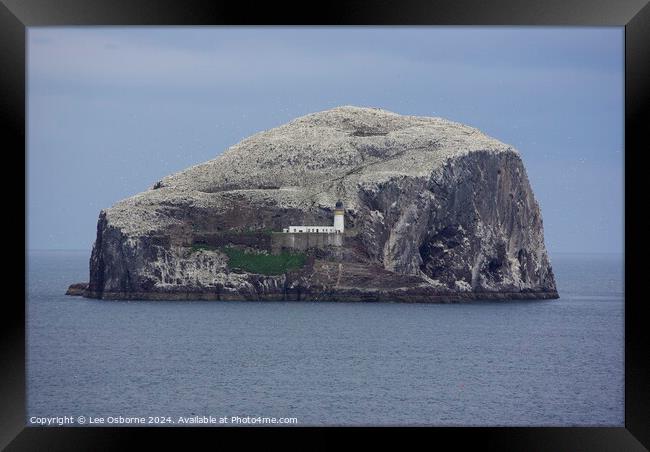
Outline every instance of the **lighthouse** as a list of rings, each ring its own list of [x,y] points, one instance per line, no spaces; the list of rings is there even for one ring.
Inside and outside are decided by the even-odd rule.
[[[344,213],[343,204],[339,199],[335,205],[334,216],[334,220],[333,225],[335,232],[340,233],[344,233]]]
[[[343,204],[340,200],[335,203],[333,226],[291,226],[283,229],[283,233],[320,233],[329,234],[344,233],[344,213]]]

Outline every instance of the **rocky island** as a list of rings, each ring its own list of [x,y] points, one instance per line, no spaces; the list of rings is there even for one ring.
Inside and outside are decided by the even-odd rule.
[[[478,299],[558,299],[554,277],[544,243],[542,218],[518,151],[470,127],[435,117],[404,116],[380,109],[345,106],[300,117],[284,125],[254,135],[233,146],[214,159],[161,179],[149,189],[100,212],[90,263],[89,282],[73,284],[67,294],[105,299],[170,300],[297,300],[449,302]]]

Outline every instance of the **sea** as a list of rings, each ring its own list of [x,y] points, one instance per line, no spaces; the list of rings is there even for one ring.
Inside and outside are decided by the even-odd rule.
[[[108,301],[63,295],[69,284],[88,280],[89,251],[29,251],[27,260],[26,341],[27,425],[74,426],[212,426],[624,426],[624,296],[622,256],[601,254],[551,254],[560,299],[525,301],[481,301],[447,304],[368,302]]]

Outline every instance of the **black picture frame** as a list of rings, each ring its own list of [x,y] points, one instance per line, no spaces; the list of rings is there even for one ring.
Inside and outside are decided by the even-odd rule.
[[[650,6],[646,0],[564,0],[532,1],[502,0],[495,1],[463,0],[428,1],[424,0],[324,2],[312,5],[268,2],[253,5],[243,2],[147,0],[0,0],[0,90],[4,155],[26,156],[25,124],[26,27],[68,25],[530,25],[625,26],[625,363],[625,428],[434,428],[416,429],[434,437],[435,441],[452,440],[457,448],[470,443],[484,448],[504,450],[644,450],[650,447],[650,391],[645,310],[640,288],[642,281],[641,221],[634,221],[635,209],[643,211],[643,203],[634,201],[640,194],[643,166],[639,164],[648,113],[650,69]],[[2,356],[2,379],[0,405],[0,445],[8,450],[109,450],[127,448],[134,439],[155,436],[158,441],[168,441],[170,433],[183,439],[214,434],[217,430],[220,437],[236,433],[240,429],[156,429],[134,428],[41,428],[25,426],[25,306],[19,297],[21,292],[25,300],[26,290],[24,283],[17,296],[6,296],[3,301]],[[13,219],[22,211],[25,223],[14,220],[15,236],[24,235],[25,249],[10,256],[24,256],[27,248],[25,229],[27,218],[25,202],[8,191]],[[21,280],[17,263],[12,267],[17,276],[6,275],[8,284]],[[19,173],[6,161],[6,173]],[[315,433],[320,446],[323,433]],[[267,428],[256,428],[260,432],[268,432]]]

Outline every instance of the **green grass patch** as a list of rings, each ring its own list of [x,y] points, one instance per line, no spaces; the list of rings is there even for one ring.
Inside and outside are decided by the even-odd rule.
[[[306,255],[302,253],[295,253],[283,252],[279,255],[261,254],[246,252],[236,248],[227,247],[219,249],[229,257],[229,267],[232,269],[238,268],[247,272],[268,275],[276,275],[285,273],[285,272],[303,267],[306,261]]]

